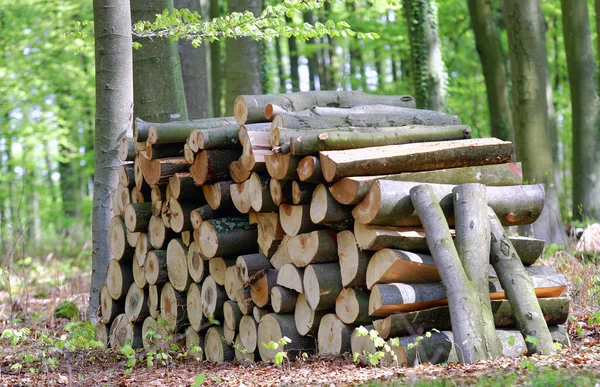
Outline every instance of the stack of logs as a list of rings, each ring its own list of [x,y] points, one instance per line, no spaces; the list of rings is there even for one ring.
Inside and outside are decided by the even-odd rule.
[[[504,227],[535,222],[544,205],[544,191],[541,185],[523,185],[519,163],[512,163],[513,144],[496,139],[471,139],[471,129],[454,116],[416,108],[411,96],[378,96],[357,92],[328,92],[237,97],[233,117],[166,123],[135,122],[134,137],[121,140],[119,183],[113,202],[114,217],[110,225],[110,247],[114,257],[109,264],[106,284],[101,291],[97,337],[116,349],[126,343],[149,350],[168,337],[180,344],[194,345],[194,356],[216,362],[233,360],[272,361],[278,350],[264,344],[286,337],[292,341],[284,347],[289,356],[301,352],[325,354],[358,353],[360,358],[377,351],[374,341],[355,332],[357,325],[376,330],[382,339],[401,338],[392,342],[396,358],[388,354],[382,361],[413,365],[416,359],[441,362],[456,361],[446,283],[432,251],[435,247],[410,197],[426,183],[450,228],[459,222],[453,198],[459,188],[487,190],[487,203]],[[532,279],[541,309],[555,340],[566,342],[565,330],[555,329],[567,319],[569,301],[560,297],[566,286],[564,278],[548,267],[533,266],[545,247],[542,240],[512,236],[507,241],[525,267],[526,280]],[[519,355],[528,346],[517,328],[518,319],[504,293],[502,276],[480,266],[489,290],[493,318],[505,355]],[[488,267],[490,246],[473,246]],[[434,329],[425,339],[416,337]],[[458,225],[455,244],[459,245]]]

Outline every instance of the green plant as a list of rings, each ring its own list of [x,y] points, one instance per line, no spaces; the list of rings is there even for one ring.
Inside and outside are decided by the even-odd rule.
[[[368,363],[372,366],[376,366],[389,354],[396,364],[398,360],[397,356],[392,349],[393,346],[399,346],[399,338],[394,338],[387,342],[379,336],[379,334],[375,329],[368,330],[363,326],[361,326],[355,329],[357,336],[368,336],[373,343],[376,349],[382,348],[373,353],[364,353],[363,355],[367,357]],[[353,361],[358,362],[360,354],[355,352],[353,355]]]
[[[73,320],[79,320],[79,310],[75,303],[71,301],[65,301],[58,304],[54,311],[54,316],[58,318],[65,318]]]
[[[269,350],[278,350],[281,346],[281,350],[276,353],[274,357],[274,363],[280,368],[283,364],[284,360],[288,360],[289,364],[289,359],[287,355],[287,352],[283,351],[284,346],[292,342],[292,340],[285,336],[276,342],[271,340],[269,343],[261,343],[265,348]]]

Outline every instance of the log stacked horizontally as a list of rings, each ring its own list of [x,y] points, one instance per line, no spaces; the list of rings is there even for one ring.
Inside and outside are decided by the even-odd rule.
[[[105,285],[100,292],[100,320],[96,335],[115,348],[127,343],[148,349],[160,344],[149,331],[192,345],[194,357],[211,361],[272,361],[277,351],[264,344],[286,337],[292,340],[284,347],[289,356],[301,353],[338,354],[350,351],[362,358],[377,348],[354,330],[359,326],[375,329],[384,340],[399,337],[392,348],[400,364],[413,364],[415,359],[433,361],[427,354],[438,353],[438,361],[472,361],[471,333],[458,328],[470,324],[500,346],[494,354],[517,355],[524,350],[547,353],[547,340],[567,341],[564,331],[556,328],[567,320],[569,301],[561,296],[567,285],[563,277],[547,267],[533,265],[544,250],[543,240],[505,235],[502,226],[529,224],[536,220],[544,205],[544,186],[523,184],[519,163],[511,163],[513,144],[496,139],[471,139],[471,129],[453,115],[417,109],[411,96],[377,96],[358,92],[332,91],[237,97],[234,108],[235,116],[183,122],[153,123],[135,120],[134,138],[122,140],[118,188],[113,199],[114,217],[110,225],[110,245],[112,256]],[[463,290],[479,304],[486,305],[487,326],[458,315],[456,309],[469,307],[456,292]],[[508,347],[514,336],[540,335],[542,343],[535,345],[517,340],[517,347]],[[514,282],[529,289],[527,299],[517,299]],[[535,324],[522,319],[527,312],[536,315]],[[431,330],[440,331],[424,340],[417,336]],[[418,355],[411,344],[420,340]],[[391,353],[383,362],[393,363]]]

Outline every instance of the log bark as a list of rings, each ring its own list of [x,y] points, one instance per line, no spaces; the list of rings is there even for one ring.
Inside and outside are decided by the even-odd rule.
[[[208,273],[208,261],[203,258],[196,243],[192,243],[188,248],[187,261],[187,265],[190,276],[194,282],[200,283]]]
[[[357,204],[361,202],[367,194],[375,182],[379,180],[389,180],[419,182],[425,183],[448,184],[480,183],[489,186],[498,186],[521,185],[523,182],[520,163],[505,163],[507,164],[488,165],[434,170],[430,171],[402,173],[391,175],[347,177],[338,181],[330,187],[330,191],[336,200],[342,204]]]
[[[166,321],[165,329],[170,333],[178,332],[182,328],[188,323],[186,307],[187,307],[184,293],[178,292],[168,281],[162,288],[160,292],[160,310],[162,318]]]
[[[350,341],[351,335],[354,329],[354,326],[348,325],[341,321],[336,314],[331,313],[324,316],[321,320],[319,326],[317,339],[319,355],[338,355],[350,351]]]
[[[188,143],[192,151],[197,153],[202,150],[221,149],[231,149],[242,148],[238,138],[239,125],[233,124],[211,129],[196,129],[189,134]]]
[[[99,295],[100,313],[100,322],[108,326],[119,314],[124,313],[124,309],[125,305],[123,300],[114,300],[111,295],[107,286],[108,285],[103,285],[100,289]]]
[[[382,131],[372,133],[350,132],[331,132],[313,133],[296,137],[290,138],[290,150],[293,155],[308,155],[317,153],[320,151],[354,149],[414,143],[459,140],[471,138],[471,127],[460,125],[450,125],[448,126],[416,126],[405,128],[401,127],[393,130],[390,128],[378,128]]]
[[[126,226],[128,231],[133,232],[146,232],[148,227],[149,222],[152,215],[151,207],[151,203],[129,203],[125,208],[125,215],[124,217]]]
[[[234,360],[235,356],[235,352],[233,346],[224,339],[224,328],[220,326],[212,326],[207,331],[204,343],[204,352],[206,360],[210,362],[217,363]]]
[[[240,149],[216,149],[214,150],[205,150],[198,153],[194,162],[189,169],[196,184],[201,185],[215,183],[221,181],[226,181],[230,179],[229,171],[229,167],[231,163],[238,160],[241,154]]]
[[[429,255],[415,253],[408,251],[388,249],[381,249],[373,255],[368,263],[366,274],[366,285],[368,289],[372,289],[375,284],[400,282],[405,283],[431,283],[440,281],[440,275],[433,258]],[[487,292],[487,270],[481,270],[486,272],[485,283]]]
[[[314,106],[328,106],[344,108],[349,108],[357,106],[373,104],[381,104],[393,106],[409,107],[411,108],[416,106],[413,98],[407,95],[403,96],[384,96],[368,94],[357,91],[312,91],[308,92],[299,92],[282,94],[266,95],[241,95],[236,98],[234,105],[234,115],[238,123],[242,124],[256,122],[264,122],[273,118],[275,113],[282,111],[296,111],[308,109]]]
[[[276,206],[280,206],[281,204],[290,203],[292,202],[292,181],[286,180],[280,180],[270,179],[269,184],[269,188],[271,196],[273,202]]]
[[[204,321],[202,296],[200,284],[196,283],[192,283],[187,290],[186,299],[186,307],[187,315],[190,325],[193,330],[197,332],[201,330]]]
[[[324,182],[324,178],[322,172],[320,163],[320,159],[318,157],[309,155],[301,159],[298,165],[297,169],[297,173],[300,181],[310,183],[314,183],[319,184]]]
[[[269,259],[264,255],[259,253],[260,254],[254,254],[242,255],[237,258],[236,262],[237,276],[243,283],[248,284],[252,283],[266,272],[271,266]]]
[[[347,176],[393,174],[403,172],[414,172],[439,169],[505,163],[510,161],[513,149],[512,143],[494,139],[472,139],[468,140],[461,140],[397,145],[340,151],[326,151],[320,152],[320,158],[323,174],[328,183]]]
[[[298,293],[294,290],[285,287],[279,286],[274,286],[271,290],[271,305],[275,313],[289,313],[294,311],[295,309]]]
[[[125,314],[131,323],[141,322],[150,315],[147,300],[148,302],[148,293],[147,289],[140,289],[135,283],[130,286],[125,299]]]
[[[109,225],[109,240],[110,250],[114,258],[118,260],[122,259],[127,260],[132,258],[136,250],[127,243],[127,231],[125,222],[123,218],[119,216],[113,216]]]
[[[188,287],[192,282],[192,279],[189,274],[187,263],[187,254],[188,250],[181,239],[177,238],[170,241],[167,247],[167,270],[170,284],[178,291],[182,292],[186,291]]]
[[[153,145],[146,143],[145,151],[144,155],[150,160],[157,159],[179,157],[185,157],[184,150],[184,143],[180,142],[176,143],[162,144]]]
[[[470,364],[474,362],[488,358],[490,354],[485,347],[486,338],[484,321],[473,317],[483,315],[481,300],[477,294],[477,288],[469,279],[462,265],[448,228],[448,224],[433,189],[427,185],[420,185],[410,189],[410,198],[423,224],[429,247],[443,283],[446,290],[454,335],[458,351],[459,360],[463,363]]]
[[[106,285],[111,296],[115,300],[119,300],[124,298],[129,288],[134,282],[131,264],[132,260],[121,260],[111,259],[108,264],[106,280]]]
[[[451,326],[449,310],[447,306],[443,306],[414,312],[392,314],[385,318],[373,321],[374,326],[382,338],[387,339],[387,338],[418,334],[420,335],[435,328],[439,330],[450,330]],[[557,325],[565,323],[569,314],[569,298],[549,298],[538,300],[545,319],[548,325]],[[490,303],[494,322],[496,328],[503,328],[516,327],[517,321],[510,303],[508,300],[497,300]]]
[[[233,207],[233,203],[231,199],[230,186],[235,183],[232,181],[222,181],[209,185],[203,185],[202,187],[203,193],[208,205],[214,210],[231,208]]]
[[[312,222],[316,224],[340,224],[344,229],[350,223],[352,222],[352,213],[350,207],[339,204],[332,196],[327,188],[324,184],[320,184],[314,191],[311,201],[310,210],[310,217]]]
[[[245,184],[249,185],[248,192],[252,209],[257,212],[264,212],[277,211],[278,206],[272,199],[269,186],[271,178],[259,175],[255,172],[253,172],[250,177],[248,182]]]
[[[323,228],[323,227],[312,222],[310,218],[310,205],[299,205],[281,204],[279,210],[279,217],[282,228],[286,235],[291,236],[296,236],[303,233],[306,233]]]
[[[235,331],[239,329],[240,325],[240,320],[244,315],[235,301],[227,300],[223,307],[224,322],[224,326],[231,330]]]
[[[304,272],[304,268],[299,268],[291,263],[283,265],[278,272],[277,285],[288,289],[293,290],[301,294],[304,292],[303,282]]]
[[[368,312],[369,304],[369,292],[354,288],[344,288],[337,298],[336,300],[335,309],[336,315],[346,324],[365,325],[373,323],[373,318],[369,316]]]
[[[534,284],[522,264],[515,250],[503,229],[500,221],[493,211],[488,208],[488,216],[491,234],[491,263],[494,268],[510,302],[514,309],[518,323],[518,327],[524,337],[532,336],[537,338],[536,342],[528,340],[527,345],[528,350],[533,353],[548,354],[555,353],[556,349],[553,344],[552,339],[535,294]]]
[[[234,208],[227,208],[218,210],[214,210],[207,204],[190,211],[190,219],[193,229],[199,229],[202,223],[207,220],[234,216],[239,214]]]
[[[283,347],[290,359],[302,352],[313,353],[315,345],[312,337],[301,336],[298,332],[295,325],[294,318],[291,314],[281,314],[271,313],[264,316],[259,324],[258,331],[258,343],[268,343],[272,341],[276,342],[284,337],[288,337],[292,341]],[[274,360],[275,354],[281,350],[281,348],[272,350],[262,345],[258,345],[259,352],[262,360],[268,362]]]
[[[190,165],[185,159],[184,157],[178,157],[162,159],[157,159],[151,160],[142,155],[141,154],[138,158],[143,177],[146,182],[151,185],[156,184],[164,184],[168,183],[168,179],[176,173],[188,172]],[[136,187],[141,188],[136,182]]]
[[[295,205],[303,205],[311,203],[313,194],[316,187],[318,187],[313,184],[294,181],[292,183],[292,203]]]
[[[315,311],[310,308],[307,303],[304,294],[298,294],[294,315],[295,326],[299,334],[303,336],[310,334],[312,334],[313,337],[318,334],[318,328],[321,320],[324,315],[327,314],[327,311]]]
[[[251,296],[252,300],[257,307],[262,308],[270,304],[271,289],[277,285],[278,270],[270,269],[253,282],[250,285]]]
[[[365,198],[353,211],[354,218],[357,222],[365,224],[374,224],[392,226],[419,226],[420,222],[415,212],[414,207],[409,199],[409,191],[420,183],[381,180],[375,183]],[[521,186],[497,187],[488,187],[487,192],[488,205],[493,208],[502,221],[503,226],[509,226],[533,223],[540,215],[544,207],[544,190],[543,185],[525,185]],[[454,217],[452,197],[452,190],[456,186],[444,184],[430,184],[435,193],[444,214],[449,224],[454,225]]]
[[[200,250],[203,255],[209,258],[217,256],[233,256],[256,252],[257,250],[257,229],[255,225],[249,225],[247,217],[242,216],[240,217],[232,217],[217,219],[213,219],[203,222],[199,230],[199,240]]]
[[[227,268],[231,267],[236,265],[236,258],[230,258],[214,257],[208,260],[209,274],[216,283],[221,286],[224,286],[225,282]]]
[[[223,286],[217,284],[212,276],[208,276],[202,284],[201,292],[202,296],[202,308],[204,316],[210,319],[222,318],[223,314],[223,305],[228,298]]]
[[[169,188],[173,199],[185,201],[193,201],[198,204],[203,204],[204,200],[203,194],[201,186],[196,185],[190,173],[186,172],[187,173],[177,173],[169,178]]]
[[[231,117],[220,117],[218,118],[213,118],[185,121],[159,122],[148,122],[136,117],[134,124],[134,137],[136,142],[147,141],[152,136],[151,144],[157,143],[180,142],[185,142],[191,131],[195,130],[204,129],[217,128],[229,125],[235,125],[235,120]]]
[[[147,281],[149,285],[162,285],[168,282],[167,259],[167,250],[153,250],[148,253],[144,267],[145,276]]]
[[[359,248],[354,234],[350,230],[345,230],[337,233],[338,253],[343,287],[362,286],[366,285],[366,274],[369,261],[373,253],[363,250]]]
[[[312,263],[338,262],[339,258],[337,252],[337,245],[336,234],[328,230],[318,230],[305,234],[301,234],[290,238],[287,243],[288,253],[292,262],[298,267],[304,267]]]
[[[306,267],[304,274],[303,281],[304,294],[308,305],[312,310],[319,310],[334,309],[335,303],[337,297],[343,289],[341,282],[340,268],[339,263],[322,263],[320,264],[312,264]]]

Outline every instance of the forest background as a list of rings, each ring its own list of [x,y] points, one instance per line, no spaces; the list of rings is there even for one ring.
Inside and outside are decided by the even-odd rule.
[[[419,106],[458,115],[464,123],[473,126],[473,136],[513,139],[511,109],[513,104],[507,32],[501,1],[481,0],[406,0],[397,4],[382,0],[367,1],[325,3],[324,7],[288,18],[290,24],[346,21],[354,31],[375,32],[381,37],[376,40],[338,37],[303,40],[292,37],[257,43],[241,39],[226,39],[191,49],[190,42],[180,41],[173,68],[182,68],[180,96],[186,87],[180,117],[197,118],[230,115],[235,96],[244,93],[277,93],[312,90],[359,90],[381,94],[411,94],[416,96]],[[0,251],[3,259],[2,288],[11,287],[10,275],[16,265],[23,270],[36,257],[44,257],[46,265],[53,259],[63,272],[77,266],[89,272],[91,251],[91,224],[94,159],[95,82],[92,1],[0,0],[0,23]],[[539,129],[550,132],[553,164],[545,173],[553,176],[559,200],[555,216],[566,225],[586,226],[592,219],[573,199],[573,185],[584,185],[586,177],[573,168],[573,116],[581,117],[581,106],[572,106],[567,51],[573,58],[584,54],[564,47],[573,38],[564,27],[560,0],[545,0],[540,3],[543,17],[537,26],[545,39],[548,70],[538,69],[546,82],[548,128]],[[268,4],[250,0],[176,1],[175,8],[190,8],[210,17],[248,9],[257,13]],[[419,72],[423,67],[424,48],[416,42],[414,29],[426,20],[430,28],[428,53],[437,52],[434,84]],[[589,20],[579,20],[590,31],[593,47],[597,47],[596,14],[593,1],[588,1]],[[499,50],[490,54],[490,44],[481,44],[483,37],[497,43]],[[518,155],[540,156],[535,149],[522,149]],[[171,1],[153,1],[159,9],[169,8]],[[598,109],[596,97],[580,103]],[[556,242],[567,245],[566,231]],[[486,52],[491,61],[482,59],[479,54]],[[192,92],[188,85],[203,85]],[[199,65],[189,68],[190,60]]]

